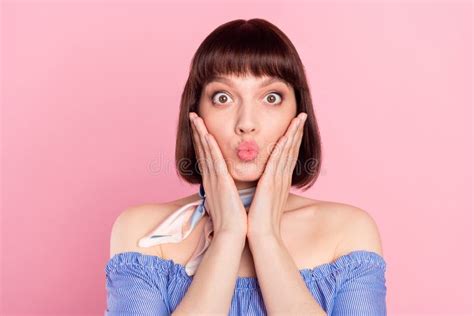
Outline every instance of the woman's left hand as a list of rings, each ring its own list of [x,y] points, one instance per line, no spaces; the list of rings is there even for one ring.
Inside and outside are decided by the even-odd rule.
[[[308,115],[303,112],[292,120],[286,132],[279,140],[272,152],[266,164],[265,169],[258,182],[254,196],[248,212],[247,222],[247,236],[249,239],[261,236],[273,236],[281,239],[280,226],[284,206],[285,207],[291,185],[293,171],[296,164],[304,129],[304,124]]]

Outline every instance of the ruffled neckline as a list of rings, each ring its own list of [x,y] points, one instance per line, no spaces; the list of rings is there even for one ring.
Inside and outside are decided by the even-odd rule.
[[[312,268],[304,268],[299,271],[306,283],[318,280],[326,277],[330,274],[342,269],[346,269],[351,266],[364,263],[378,267],[386,271],[386,263],[383,257],[376,252],[364,250],[354,250],[335,259],[334,261],[318,265]],[[185,280],[190,283],[194,277],[186,273],[184,265],[177,263],[172,259],[167,259],[152,255],[143,254],[139,252],[131,251],[116,254],[108,260],[105,269],[106,275],[117,269],[122,265],[130,264],[135,265],[140,265],[144,267],[149,267],[157,269],[165,274],[175,275]],[[259,288],[257,277],[237,277],[236,282],[236,288]]]

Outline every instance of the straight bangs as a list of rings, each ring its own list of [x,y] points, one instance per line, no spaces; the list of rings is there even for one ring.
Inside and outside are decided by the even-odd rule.
[[[238,27],[229,27],[234,21],[220,26],[203,41],[197,51],[193,61],[195,85],[202,89],[216,77],[229,75],[240,77],[252,76],[259,77],[265,76],[278,78],[294,88],[295,94],[303,84],[300,82],[301,74],[295,64],[300,64],[299,58],[295,58],[294,47],[285,35],[276,30],[269,33],[267,29],[251,24],[242,24]],[[300,96],[296,94],[296,99],[299,105]]]

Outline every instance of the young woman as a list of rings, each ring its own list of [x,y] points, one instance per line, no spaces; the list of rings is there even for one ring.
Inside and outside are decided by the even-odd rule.
[[[200,185],[198,193],[173,201],[156,205],[148,204],[130,208],[120,214],[113,225],[111,237],[111,257],[106,266],[107,296],[107,314],[174,315],[188,314],[197,315],[386,315],[385,262],[383,258],[380,238],[376,224],[366,211],[348,204],[311,199],[288,192],[291,186],[308,189],[317,180],[321,164],[321,141],[303,65],[295,48],[285,34],[274,25],[261,19],[231,21],[220,26],[203,41],[193,58],[189,76],[181,100],[176,149],[176,163],[179,176],[191,183]]]

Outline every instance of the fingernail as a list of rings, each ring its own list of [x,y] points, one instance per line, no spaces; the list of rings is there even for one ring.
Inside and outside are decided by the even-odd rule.
[[[300,119],[301,119],[301,122],[304,123],[307,117],[307,114],[303,114]]]

